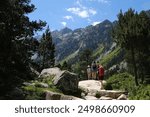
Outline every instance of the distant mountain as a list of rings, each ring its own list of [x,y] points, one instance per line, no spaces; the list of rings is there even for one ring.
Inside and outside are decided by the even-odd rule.
[[[78,56],[79,53],[85,49],[88,48],[92,50],[94,50],[98,48],[100,44],[103,44],[105,49],[104,50],[104,51],[109,49],[111,46],[112,42],[110,34],[110,32],[113,26],[113,23],[108,20],[106,20],[102,22],[101,23],[94,26],[91,25],[86,27],[87,28],[81,28],[74,30],[72,30],[68,28],[67,27],[59,31],[56,31],[58,30],[52,32],[53,41],[55,42],[56,48],[56,57],[57,61],[61,61],[62,60],[68,56],[71,55]]]

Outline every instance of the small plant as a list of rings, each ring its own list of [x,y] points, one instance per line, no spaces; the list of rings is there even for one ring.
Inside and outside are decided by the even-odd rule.
[[[96,98],[100,98],[101,96],[100,92],[97,91],[95,95]]]

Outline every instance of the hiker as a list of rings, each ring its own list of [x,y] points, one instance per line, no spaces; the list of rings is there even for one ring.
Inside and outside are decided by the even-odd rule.
[[[93,64],[91,66],[92,74],[92,79],[96,80],[96,75],[97,77],[96,73],[97,75],[97,66],[95,61],[91,63]]]
[[[102,82],[104,78],[104,69],[102,65],[99,65],[98,72],[98,81],[99,79],[102,87],[103,87],[103,83]]]
[[[89,64],[87,67],[87,72],[88,80],[92,79],[91,78],[91,68]]]

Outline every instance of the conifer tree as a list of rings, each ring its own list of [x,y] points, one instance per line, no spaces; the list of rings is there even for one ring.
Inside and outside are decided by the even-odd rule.
[[[42,37],[39,47],[39,53],[41,60],[41,68],[44,69],[42,68],[54,67],[55,63],[55,46],[52,40],[52,38],[51,33],[49,28],[48,26],[45,32]]]
[[[34,21],[30,21],[27,15],[35,10],[35,6],[32,4],[30,4],[30,0],[3,0],[5,1],[1,1],[0,6],[0,89],[4,89],[0,93],[4,95],[9,91],[11,90],[15,87],[19,85],[25,80],[31,78],[29,64],[30,66],[30,59],[32,55],[31,52],[31,41],[35,31],[41,30],[44,25],[45,27],[45,22],[39,21],[40,22]]]
[[[132,64],[133,72],[134,70],[135,82],[137,86],[139,84],[138,80],[139,76],[139,72],[143,72],[141,73],[143,74],[145,67],[144,63],[146,61],[145,56],[148,55],[149,47],[150,42],[149,33],[150,32],[148,27],[150,26],[150,21],[146,13],[142,12],[139,14],[133,10],[131,9],[128,10],[128,11],[124,13],[120,12],[118,16],[118,21],[114,29],[113,30],[113,37],[116,42],[122,47],[125,48],[126,52],[126,57],[128,64]],[[147,61],[149,64],[150,62],[149,60],[149,62]],[[146,50],[146,54],[145,52]]]

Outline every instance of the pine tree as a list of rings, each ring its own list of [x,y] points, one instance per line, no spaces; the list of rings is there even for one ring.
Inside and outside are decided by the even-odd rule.
[[[119,13],[118,17],[118,21],[115,28],[113,30],[113,37],[116,42],[122,47],[125,48],[126,52],[126,59],[129,65],[131,64],[133,65],[129,67],[132,67],[134,72],[135,80],[136,85],[140,84],[138,83],[139,73],[141,72],[143,74],[145,70],[145,64],[144,66],[145,60],[146,62],[145,56],[148,55],[149,45],[149,39],[150,39],[148,35],[149,35],[149,26],[150,21],[146,15],[146,13],[142,13],[142,11],[139,15],[137,12],[136,14],[134,10],[130,9],[128,11],[123,14],[122,11]],[[146,53],[144,52],[145,50],[146,52]]]
[[[35,10],[35,6],[32,4],[30,4],[30,0],[4,0],[6,1],[1,1],[0,8],[0,89],[2,89],[1,94],[5,95],[6,93],[22,83],[25,79],[27,79],[31,78],[31,72],[29,67],[30,63],[30,59],[32,54],[31,51],[31,47],[30,43],[32,39],[32,37],[35,31],[40,30],[41,30],[44,25],[45,27],[45,22],[39,21],[40,22],[34,21],[30,21],[27,15]]]
[[[41,60],[41,69],[50,67],[54,67],[55,63],[55,46],[52,40],[52,38],[51,33],[49,28],[48,26],[45,32],[42,37],[39,47],[39,53]]]

